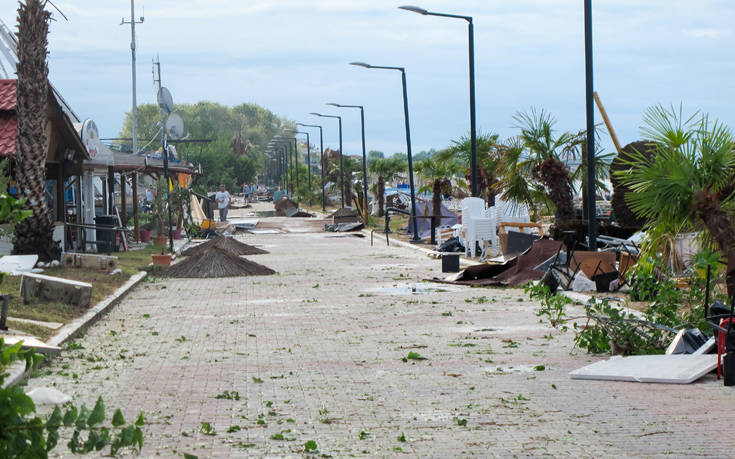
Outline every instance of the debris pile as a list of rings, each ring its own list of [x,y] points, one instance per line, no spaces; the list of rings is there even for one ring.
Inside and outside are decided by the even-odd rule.
[[[190,256],[181,262],[174,265],[165,272],[167,276],[175,278],[206,278],[252,276],[261,275],[270,275],[275,274],[275,271],[267,267],[240,257],[222,248],[216,246],[212,246],[204,249],[194,256]]]
[[[329,216],[333,219],[333,224],[349,223],[353,223],[360,222],[361,218],[359,214],[355,209],[345,207],[340,209],[339,209]]]
[[[314,217],[314,215],[304,211],[300,210],[297,203],[291,200],[286,197],[283,197],[274,203],[275,211],[275,216],[286,217]]]
[[[216,247],[227,251],[236,255],[250,255],[267,254],[267,251],[239,241],[234,238],[226,236],[219,236],[203,243],[185,250],[182,254],[191,257],[198,256],[203,252],[212,247]]]

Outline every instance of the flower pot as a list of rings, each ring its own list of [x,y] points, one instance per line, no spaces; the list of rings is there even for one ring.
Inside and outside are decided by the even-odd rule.
[[[183,230],[179,229],[174,229],[173,232],[173,237],[176,241],[177,240],[183,239]]]
[[[151,230],[140,229],[142,230],[139,230],[140,241],[146,243],[151,242],[152,232]]]
[[[152,255],[153,264],[157,266],[170,266],[171,262],[171,254],[161,254],[159,255]]]
[[[154,245],[158,247],[165,247],[167,246],[168,238],[165,236],[156,236],[154,239]]]

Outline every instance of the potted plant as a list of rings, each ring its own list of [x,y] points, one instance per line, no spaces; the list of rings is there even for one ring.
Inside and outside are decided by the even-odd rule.
[[[181,187],[175,182],[171,191],[171,202],[173,218],[176,223],[176,227],[173,232],[174,236],[174,239],[182,239],[182,234],[185,218],[188,214],[187,209],[189,202],[189,190]]]
[[[154,245],[162,247],[165,247],[167,243],[167,237],[166,224],[168,220],[168,208],[167,203],[168,187],[165,178],[159,178],[156,184],[156,193],[152,205],[153,220],[154,220],[156,228],[156,236],[154,239]]]
[[[147,243],[151,241],[152,233],[153,227],[154,229],[153,219],[151,214],[143,214],[139,217],[140,225],[139,234],[140,242]]]
[[[165,253],[163,248],[161,248],[161,254],[156,254],[152,255],[153,264],[156,266],[170,266],[172,258],[171,254]]]

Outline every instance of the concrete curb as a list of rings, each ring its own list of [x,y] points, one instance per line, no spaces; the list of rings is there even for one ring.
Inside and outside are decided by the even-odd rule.
[[[78,318],[59,329],[58,333],[48,340],[47,344],[60,347],[64,343],[72,339],[85,330],[93,324],[142,280],[146,277],[147,272],[142,271],[135,274],[124,284],[108,297],[90,309],[82,317]],[[14,386],[30,375],[32,370],[25,371],[25,362],[18,362],[12,365],[8,371],[9,375],[5,380],[4,387]]]
[[[410,243],[396,239],[390,239],[390,246],[399,246],[421,252],[428,255],[436,251],[425,248],[425,244],[419,245]],[[472,266],[482,264],[482,263],[477,261],[471,260],[464,258],[460,255],[460,265]],[[384,233],[376,231],[375,230],[375,234],[378,234],[382,237],[379,239],[376,238],[376,242],[379,241],[385,242],[384,239]],[[361,229],[362,233],[369,237],[371,234],[371,230],[367,229]]]

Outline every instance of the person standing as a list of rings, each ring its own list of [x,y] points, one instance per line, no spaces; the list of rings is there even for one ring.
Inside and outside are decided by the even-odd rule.
[[[247,182],[246,181],[243,185],[243,194],[246,206],[248,203],[249,205],[249,201],[251,190],[251,189]]]
[[[215,196],[215,199],[218,204],[219,215],[220,217],[220,221],[223,222],[227,221],[227,216],[230,199],[230,195],[226,189],[224,184],[221,184],[218,191]]]

